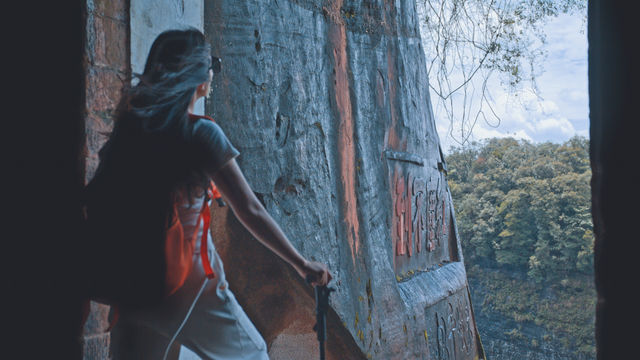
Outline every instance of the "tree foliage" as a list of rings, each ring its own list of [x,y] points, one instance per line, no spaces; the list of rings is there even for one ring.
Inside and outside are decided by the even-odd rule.
[[[562,144],[546,143],[535,145],[525,141],[508,138],[488,140],[455,149],[447,158],[449,170],[448,180],[456,210],[459,231],[462,239],[465,256],[470,263],[514,269],[526,273],[530,280],[537,282],[555,282],[577,274],[591,274],[593,270],[593,235],[591,219],[589,182],[591,176],[588,154],[588,141],[581,137],[575,137]]]
[[[562,144],[545,143],[537,145],[508,138],[487,140],[456,148],[446,159],[449,172],[447,177],[453,200],[471,292],[476,298],[473,303],[481,312],[489,312],[491,321],[506,324],[516,324],[514,328],[505,328],[503,332],[515,341],[523,342],[518,329],[527,322],[545,328],[543,333],[530,332],[530,343],[551,345],[552,340],[580,359],[595,359],[594,325],[596,296],[593,281],[593,235],[590,207],[590,170],[588,153],[589,143],[585,138],[575,137]]]

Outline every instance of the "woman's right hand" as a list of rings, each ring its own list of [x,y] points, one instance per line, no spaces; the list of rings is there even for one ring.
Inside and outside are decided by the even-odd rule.
[[[325,286],[332,280],[332,276],[325,264],[315,261],[305,261],[299,269],[296,269],[299,274],[309,283],[314,286]]]

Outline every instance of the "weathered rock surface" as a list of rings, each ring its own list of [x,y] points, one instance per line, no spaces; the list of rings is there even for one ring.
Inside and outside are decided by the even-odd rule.
[[[414,0],[342,1],[253,0],[240,2],[208,2],[205,6],[204,25],[215,55],[223,59],[223,70],[214,80],[214,92],[206,107],[241,152],[238,161],[255,192],[295,245],[306,257],[327,263],[334,276],[327,350],[329,359],[472,359],[484,356],[477,335],[450,195],[445,180],[446,172],[430,104],[428,83]],[[227,208],[214,209],[216,244],[223,258],[233,291],[270,345],[272,359],[282,359],[304,352],[312,359],[318,356],[312,328],[314,321],[312,292],[293,270],[251,238]]]

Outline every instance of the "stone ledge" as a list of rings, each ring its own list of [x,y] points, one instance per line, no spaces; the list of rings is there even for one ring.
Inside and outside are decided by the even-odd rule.
[[[454,262],[443,266],[436,270],[428,272],[421,272],[407,280],[398,284],[401,297],[407,307],[414,307],[419,304],[424,308],[433,305],[455,293],[467,286],[466,273],[463,262]]]

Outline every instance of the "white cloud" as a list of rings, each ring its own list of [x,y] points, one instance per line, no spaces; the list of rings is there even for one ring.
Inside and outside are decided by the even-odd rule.
[[[549,132],[549,133],[553,132],[554,133],[559,132],[564,135],[569,137],[575,134],[575,129],[571,123],[565,118],[547,118],[536,122],[535,126],[537,132],[542,133]]]

